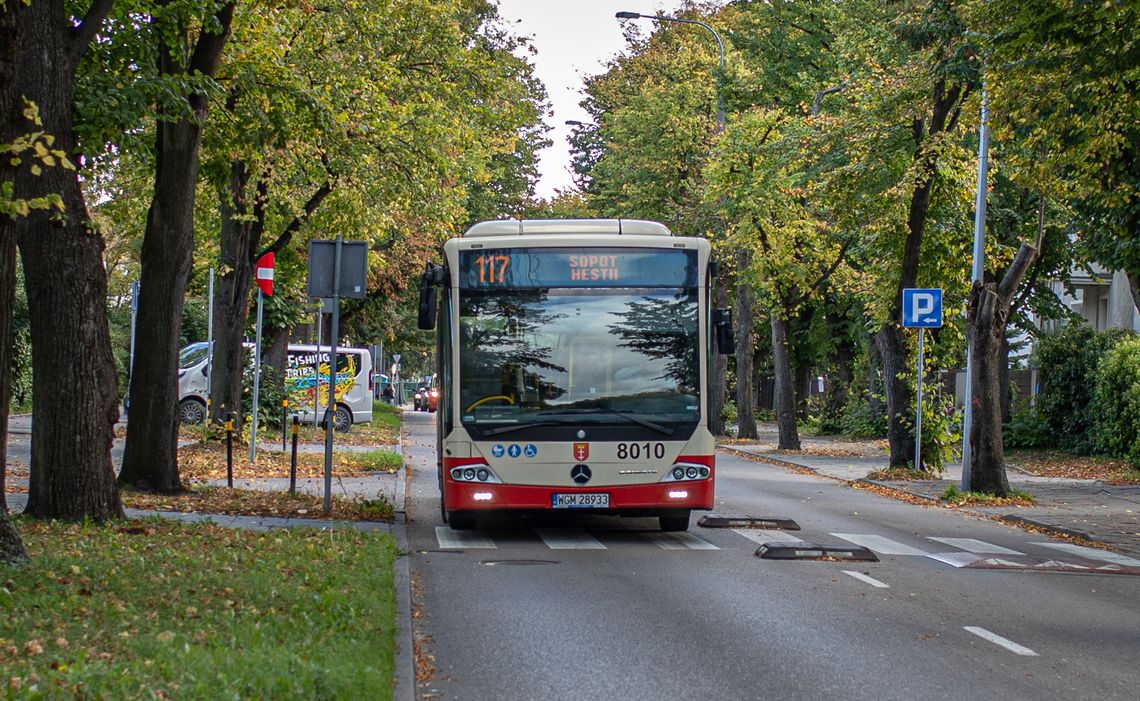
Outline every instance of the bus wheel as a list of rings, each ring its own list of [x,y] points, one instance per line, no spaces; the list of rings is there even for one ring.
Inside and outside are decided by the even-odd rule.
[[[690,518],[690,510],[684,510],[683,512],[666,515],[659,515],[660,530],[668,532],[682,532],[688,530]]]
[[[195,399],[186,399],[179,403],[179,421],[183,424],[197,424],[203,422],[206,416],[206,406],[201,402]]]
[[[453,530],[474,530],[476,527],[476,519],[474,514],[463,512],[457,512],[453,511],[448,513],[447,521]]]
[[[348,408],[338,405],[335,413],[334,424],[334,431],[339,432],[347,431],[351,426],[353,422],[351,413]]]

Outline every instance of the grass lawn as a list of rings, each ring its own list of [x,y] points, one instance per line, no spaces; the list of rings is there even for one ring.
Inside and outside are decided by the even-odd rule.
[[[389,534],[307,530],[256,532],[148,519],[97,526],[39,522],[17,517],[16,524],[32,560],[24,566],[0,568],[0,662],[5,698],[344,699],[391,699],[395,637],[394,561],[398,549]]]

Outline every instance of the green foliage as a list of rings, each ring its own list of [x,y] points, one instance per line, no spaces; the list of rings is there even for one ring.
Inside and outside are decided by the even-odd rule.
[[[1053,443],[1053,437],[1043,417],[1035,408],[1030,406],[1026,402],[1017,404],[1012,408],[1010,421],[1003,425],[1002,436],[1003,445],[1004,449],[1047,447]]]
[[[1058,333],[1040,338],[1037,352],[1040,361],[1042,386],[1037,399],[1037,410],[1055,446],[1079,454],[1092,454],[1099,448],[1094,429],[1096,420],[1095,391],[1099,364],[1105,353],[1124,337],[1125,332],[1113,329],[1099,334],[1084,321],[1069,324]]]
[[[1001,497],[992,494],[977,492],[964,492],[955,484],[951,483],[940,493],[940,498],[944,501],[959,505],[977,505],[982,506],[1015,503],[1021,505],[1031,505],[1035,503],[1033,496],[1027,492],[1017,489],[1011,489],[1007,496]]]
[[[1098,367],[1095,386],[1096,416],[1096,439],[1098,448],[1114,456],[1126,459],[1134,466],[1140,467],[1140,337],[1134,335],[1122,340],[1106,352]]]
[[[283,378],[278,370],[262,362],[261,367],[261,374],[258,388],[259,426],[266,427],[272,425],[280,428],[283,415],[282,403],[285,397]],[[249,418],[252,414],[254,371],[253,362],[243,364],[242,391],[242,413],[248,419],[242,423],[243,429],[248,435],[250,428]]]
[[[175,698],[358,699],[391,697],[396,623],[392,570],[398,547],[390,534],[302,529],[265,533],[158,521],[139,521],[96,526],[15,520],[31,559],[24,567],[1,567],[0,635],[9,651],[0,650],[8,699],[171,697]]]
[[[853,395],[849,400],[838,420],[838,432],[845,437],[854,439],[861,438],[881,438],[886,436],[887,430],[887,422],[883,402],[879,402],[880,410],[873,409],[870,402],[865,394]]]
[[[403,458],[401,453],[385,450],[378,450],[360,454],[356,461],[360,468],[367,471],[386,472],[392,473],[398,471],[403,463]]]
[[[729,399],[725,401],[722,417],[726,425],[732,425],[736,423],[738,418],[738,410],[734,400]]]
[[[955,459],[956,450],[961,444],[961,434],[962,416],[955,408],[953,394],[943,392],[940,387],[931,383],[924,383],[923,395],[921,469],[940,475],[945,468],[946,461]]]

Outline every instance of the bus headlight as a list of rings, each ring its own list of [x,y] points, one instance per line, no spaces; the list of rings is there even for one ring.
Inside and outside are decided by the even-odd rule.
[[[674,464],[665,474],[660,482],[672,482],[689,481],[701,479],[709,479],[711,475],[711,469],[706,465],[693,462],[680,462]]]
[[[502,480],[485,464],[480,465],[478,464],[468,467],[453,467],[447,472],[452,480],[460,482],[468,482],[490,484],[502,484]]]

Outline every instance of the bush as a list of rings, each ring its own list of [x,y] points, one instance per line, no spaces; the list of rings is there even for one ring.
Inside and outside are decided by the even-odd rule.
[[[1012,409],[1010,422],[1003,425],[1003,447],[1007,449],[1014,448],[1032,448],[1047,447],[1052,443],[1054,438],[1040,413],[1026,403],[1019,403]]]
[[[839,434],[849,438],[881,438],[887,436],[887,419],[884,411],[875,411],[865,395],[859,395],[848,402],[839,418]]]
[[[1041,337],[1038,349],[1041,367],[1042,387],[1037,400],[1038,412],[1056,446],[1080,454],[1093,454],[1099,446],[1094,434],[1095,413],[1094,396],[1098,366],[1105,353],[1129,334],[1116,328],[1099,334],[1083,321],[1068,325],[1056,335]]]
[[[1104,354],[1098,367],[1095,386],[1095,448],[1114,456],[1126,459],[1134,466],[1140,466],[1140,337],[1133,336],[1119,342]]]

